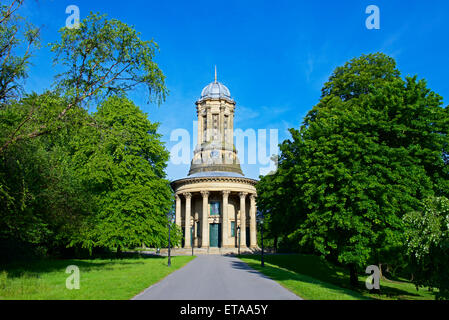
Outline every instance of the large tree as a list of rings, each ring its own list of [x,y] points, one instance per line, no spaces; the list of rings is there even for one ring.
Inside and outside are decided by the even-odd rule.
[[[382,53],[361,56],[336,69],[323,88],[320,102],[308,113],[300,130],[291,129],[292,139],[283,142],[280,147],[279,169],[274,177],[263,177],[258,187],[259,194],[269,190],[280,194],[278,199],[293,204],[286,210],[279,210],[272,201],[261,202],[262,209],[269,210],[273,207],[272,214],[285,215],[288,221],[294,221],[295,230],[287,235],[303,247],[348,266],[350,270],[352,284],[357,285],[357,271],[371,264],[390,263],[396,261],[403,247],[404,224],[401,218],[406,213],[419,208],[420,200],[429,195],[447,195],[449,188],[449,173],[444,157],[448,148],[448,109],[442,108],[442,98],[427,88],[425,81],[412,77],[402,79],[393,59]],[[277,185],[283,185],[282,191],[275,190]],[[273,180],[279,181],[274,186],[270,186]]]
[[[137,244],[160,245],[167,232],[162,216],[172,198],[163,173],[167,156],[156,132],[157,126],[148,121],[141,111],[127,100],[116,100],[131,90],[140,87],[146,90],[149,102],[161,103],[166,97],[165,77],[154,60],[159,46],[152,40],[142,40],[139,33],[125,23],[92,13],[80,25],[79,29],[61,28],[61,39],[51,45],[56,69],[61,71],[51,88],[42,94],[24,92],[22,85],[27,76],[27,66],[38,41],[38,31],[17,14],[23,1],[16,0],[0,6],[0,244],[3,257],[9,257],[10,252],[18,252],[13,248],[29,246],[43,248],[42,252],[53,252],[71,242],[75,246],[83,245],[90,249],[96,246],[120,246]],[[124,101],[123,109],[137,114],[130,116],[141,127],[135,128],[128,121],[126,127],[115,130],[123,118],[118,111],[104,106]],[[108,155],[107,147],[113,148],[114,142],[123,144],[115,146],[118,151],[122,146],[123,157],[120,171],[115,155]],[[126,212],[137,219],[126,225],[123,216],[119,219],[114,214]],[[110,159],[114,174],[101,167],[101,159]],[[101,168],[88,177],[84,170],[97,164]],[[100,174],[111,175],[115,180],[98,181]],[[101,105],[96,114],[89,113],[89,106],[95,107]],[[123,228],[112,231],[112,220]],[[84,243],[79,237],[88,230],[89,234]],[[90,155],[82,158],[81,154],[92,147]],[[82,150],[75,147],[85,144]],[[3,248],[11,248],[9,253]]]
[[[70,162],[70,155],[67,151],[66,145],[77,133],[77,126],[66,126],[65,129],[52,134],[43,136],[38,139],[25,140],[8,148],[1,157],[0,166],[0,243],[3,258],[10,258],[14,255],[20,253],[21,248],[27,250],[28,257],[35,248],[41,253],[53,253],[66,246],[72,234],[76,234],[79,223],[90,212],[93,203],[91,195],[87,192],[86,186],[82,184],[78,174]],[[7,120],[1,123],[0,132],[8,132],[8,125],[12,126],[25,115],[37,104],[41,106],[39,112],[34,115],[38,121],[59,108],[66,101],[56,95],[47,92],[41,95],[34,94],[27,96],[14,105],[5,107],[3,115],[7,115]],[[86,115],[78,114],[79,121],[86,119]]]
[[[55,77],[54,90],[60,95],[65,97],[65,103],[59,106],[56,113],[50,117],[45,118],[45,122],[37,123],[33,121],[42,105],[35,105],[11,130],[8,135],[0,140],[0,156],[10,145],[20,141],[35,138],[62,129],[68,121],[72,120],[73,113],[77,114],[77,109],[87,109],[90,102],[94,101],[98,103],[112,95],[123,94],[137,87],[144,87],[148,93],[148,101],[154,101],[160,103],[164,100],[167,92],[164,81],[165,77],[153,59],[159,47],[153,40],[145,41],[140,39],[140,34],[131,27],[120,21],[95,14],[91,14],[82,21],[79,28],[61,28],[61,40],[52,44],[51,49],[55,54],[54,63],[62,72]]]
[[[80,244],[89,249],[94,246],[113,247],[120,249],[144,245],[161,247],[167,243],[167,215],[173,203],[173,195],[164,171],[170,155],[160,140],[161,135],[157,133],[158,123],[151,123],[145,114],[127,98],[111,97],[100,105],[93,116],[98,127],[85,127],[79,135],[71,140],[72,158],[84,184],[91,187],[89,191],[96,200],[96,209],[87,221],[78,237],[73,239],[72,244]],[[178,237],[174,232],[174,243]]]

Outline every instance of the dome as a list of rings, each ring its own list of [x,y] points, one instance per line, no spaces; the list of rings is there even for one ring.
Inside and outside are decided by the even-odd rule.
[[[214,81],[208,85],[202,90],[201,97],[200,99],[211,98],[224,98],[232,100],[231,97],[229,89],[224,85],[218,81]]]

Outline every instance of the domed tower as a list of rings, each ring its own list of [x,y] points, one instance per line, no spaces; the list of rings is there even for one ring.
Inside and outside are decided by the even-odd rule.
[[[189,174],[190,175],[203,172],[231,172],[243,175],[234,145],[233,140],[233,134],[234,112],[236,104],[231,97],[229,89],[217,80],[216,68],[215,70],[215,80],[203,89],[200,98],[196,103],[197,114],[198,118],[198,141],[194,153]]]
[[[198,119],[198,139],[190,169],[187,177],[173,181],[171,185],[176,197],[176,224],[183,229],[184,238],[181,251],[193,247],[197,248],[195,253],[235,253],[240,246],[242,252],[250,252],[257,250],[256,223],[256,180],[244,177],[233,141],[235,102],[226,86],[217,81],[217,74],[215,68],[215,80],[202,90],[201,96],[196,102],[196,107]]]

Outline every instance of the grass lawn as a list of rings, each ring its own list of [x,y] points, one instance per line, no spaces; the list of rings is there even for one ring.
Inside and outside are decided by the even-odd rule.
[[[0,267],[0,299],[31,299],[35,300],[44,299],[60,299],[67,300],[76,299],[83,300],[96,299],[100,300],[119,299],[130,299],[151,285],[159,281],[172,272],[183,266],[195,257],[189,256],[176,256],[171,258],[172,266],[167,267],[167,257],[149,256],[136,256],[120,259],[44,260],[32,262],[12,264]],[[80,270],[80,290],[70,290],[66,288],[66,279],[71,275],[65,273],[66,267],[70,265],[77,265]]]
[[[405,281],[393,281],[382,279],[380,282],[380,293],[376,294],[370,293],[365,287],[365,281],[368,275],[363,274],[359,276],[360,289],[354,289],[349,286],[349,274],[345,269],[335,266],[316,256],[310,255],[293,254],[289,255],[264,255],[265,267],[260,268],[260,255],[242,255],[240,259],[251,267],[261,272],[301,297],[308,300],[352,300],[357,299],[410,300],[434,300],[434,293],[424,289],[417,291],[414,285]]]

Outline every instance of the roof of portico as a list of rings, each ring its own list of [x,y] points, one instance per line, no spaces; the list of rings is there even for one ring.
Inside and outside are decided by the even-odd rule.
[[[171,185],[175,192],[179,187],[191,184],[212,182],[221,182],[240,183],[245,185],[249,185],[253,187],[257,184],[258,180],[253,179],[244,177],[243,175],[232,172],[219,172],[216,171],[212,172],[199,172],[177,180],[172,181]]]

